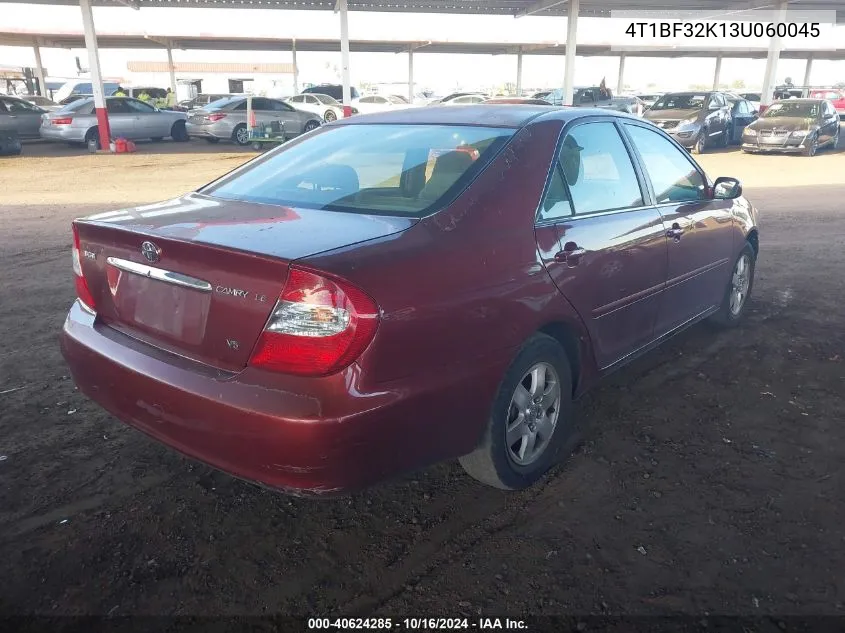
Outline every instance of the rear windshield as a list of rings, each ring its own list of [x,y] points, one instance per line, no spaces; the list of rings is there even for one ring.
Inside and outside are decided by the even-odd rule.
[[[514,133],[513,129],[467,126],[361,124],[327,128],[267,156],[200,191],[205,194],[221,198],[271,204],[353,212],[421,217],[458,193],[489,161]]]
[[[79,114],[90,114],[94,109],[94,103],[92,98],[84,98],[79,100],[76,100],[63,106],[60,110],[62,112],[76,112]]]

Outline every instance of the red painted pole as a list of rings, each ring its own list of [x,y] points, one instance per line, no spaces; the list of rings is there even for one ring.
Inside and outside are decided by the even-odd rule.
[[[101,149],[106,151],[110,150],[110,128],[108,118],[106,101],[100,68],[97,42],[90,0],[80,0],[80,6],[82,14],[84,33],[90,71],[96,116],[98,124],[98,132]]]

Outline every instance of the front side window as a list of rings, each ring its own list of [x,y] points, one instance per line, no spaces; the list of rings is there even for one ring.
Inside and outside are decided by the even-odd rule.
[[[483,168],[514,133],[514,129],[473,126],[401,125],[359,124],[324,129],[315,135],[268,155],[249,167],[204,188],[201,192],[215,197],[271,204],[363,213],[372,213],[420,217],[457,193]]]
[[[655,131],[631,124],[625,124],[627,130],[635,147],[639,153],[653,188],[657,204],[672,202],[698,201],[706,198],[706,187],[704,178],[682,151],[678,149],[675,145]]]
[[[290,98],[289,101],[293,103],[302,103],[306,100],[306,96],[302,95],[298,95]]]
[[[579,214],[643,206],[642,195],[633,165],[619,133],[612,122],[597,122],[577,126],[565,138],[560,151],[559,160],[570,194],[575,213]]]
[[[155,108],[141,101],[136,100],[132,99],[128,99],[124,101],[128,107],[131,111],[148,114],[155,112]]]
[[[11,100],[7,100],[6,103],[7,108],[10,113],[35,113],[40,111],[37,107],[25,101]]]
[[[130,110],[124,99],[107,99],[107,112],[110,114],[126,114],[130,113]]]

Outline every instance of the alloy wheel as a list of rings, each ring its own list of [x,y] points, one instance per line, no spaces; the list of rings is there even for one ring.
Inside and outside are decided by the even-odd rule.
[[[730,311],[733,316],[738,316],[742,309],[746,300],[750,283],[750,276],[751,264],[749,255],[743,254],[737,261],[732,278],[732,284],[730,298]]]
[[[519,466],[527,466],[537,461],[549,444],[556,427],[560,411],[561,399],[560,380],[554,367],[548,363],[540,362],[534,365],[526,372],[516,388],[510,402],[505,429],[505,441],[509,459]]]
[[[325,113],[324,119],[328,122],[332,122],[338,119],[336,115],[333,111],[329,110]]]
[[[249,139],[248,131],[246,127],[239,127],[235,133],[235,138],[236,142],[240,145],[246,145]]]

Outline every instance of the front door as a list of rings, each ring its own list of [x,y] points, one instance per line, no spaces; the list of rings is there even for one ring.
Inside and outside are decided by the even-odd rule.
[[[20,138],[35,138],[39,137],[39,131],[41,123],[41,116],[45,111],[25,101],[16,99],[3,99],[7,112],[5,116],[8,117],[11,129],[16,130]]]
[[[738,100],[733,104],[732,119],[732,136],[730,140],[733,143],[740,142],[744,128],[755,120],[757,116],[753,111],[748,101],[744,100]]]
[[[115,98],[108,98],[106,103],[111,134],[113,138],[125,138],[129,139],[138,138],[136,122],[137,116],[128,106],[126,98]]]
[[[276,100],[270,100],[274,110],[275,118],[284,124],[285,135],[287,138],[298,135],[303,132],[304,124],[304,116],[296,111],[292,106],[282,101]],[[315,106],[309,104],[309,108],[313,110]]]
[[[577,311],[588,328],[597,362],[602,369],[608,368],[653,340],[653,332],[667,271],[667,242],[660,214],[644,201],[642,185],[616,124],[606,118],[574,126],[565,137],[539,213],[536,230],[539,251],[555,284]]]
[[[131,113],[135,115],[135,125],[134,136],[137,138],[157,138],[171,135],[167,124],[169,120],[168,116],[163,116],[152,106],[142,101],[133,99],[126,99],[125,102]]]
[[[656,206],[661,215],[668,246],[668,273],[655,332],[656,337],[668,333],[721,303],[730,277],[733,233],[732,200],[712,200],[707,179],[687,153],[659,132],[645,125],[633,122],[625,122],[624,127],[641,159],[646,172]]]

